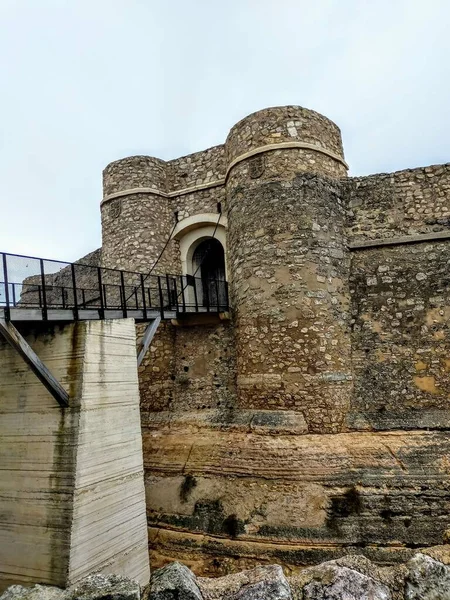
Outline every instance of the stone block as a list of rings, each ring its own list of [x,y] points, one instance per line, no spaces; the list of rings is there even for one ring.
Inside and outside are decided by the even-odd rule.
[[[198,584],[202,592],[204,600],[291,600],[291,591],[287,580],[280,565],[269,565],[214,579],[198,578]]]
[[[415,555],[408,565],[409,571],[406,582],[405,593],[405,600],[450,600],[450,568],[442,563],[424,554],[419,553]]]
[[[148,600],[202,600],[202,596],[198,586],[196,578],[190,569],[178,562],[174,562],[154,572],[152,576],[148,597]]]

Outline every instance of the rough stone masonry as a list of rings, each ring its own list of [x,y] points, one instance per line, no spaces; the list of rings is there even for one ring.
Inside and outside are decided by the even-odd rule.
[[[200,245],[214,237],[224,248],[231,308],[229,314],[162,324],[139,373],[148,525],[152,565],[159,566],[176,558],[191,566],[197,574],[221,574],[274,561],[292,569],[357,552],[383,565],[408,560],[417,549],[448,542],[450,535],[450,343],[450,163],[366,177],[348,178],[339,128],[321,114],[296,106],[262,109],[232,127],[225,144],[169,162],[146,156],[129,157],[109,164],[104,171],[104,197],[101,205],[103,239],[101,265],[147,273],[163,251],[153,273],[195,274],[210,275],[195,258]]]

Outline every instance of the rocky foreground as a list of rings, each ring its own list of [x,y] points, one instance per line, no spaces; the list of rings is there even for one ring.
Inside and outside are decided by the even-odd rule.
[[[137,582],[120,576],[95,574],[64,591],[58,588],[37,585],[28,588],[18,585],[11,586],[1,595],[0,600],[450,600],[450,566],[426,554],[418,553],[407,564],[390,567],[379,567],[361,555],[353,555],[304,569],[298,574],[286,578],[280,565],[263,566],[218,578],[197,578],[190,569],[179,563],[175,562],[153,572],[150,584],[142,590]]]

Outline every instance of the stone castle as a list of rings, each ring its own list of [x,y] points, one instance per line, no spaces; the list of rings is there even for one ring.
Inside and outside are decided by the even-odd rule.
[[[162,324],[139,373],[148,523],[152,565],[178,558],[203,573],[218,573],[266,561],[302,566],[357,550],[378,562],[405,560],[415,548],[442,543],[450,536],[450,438],[450,357],[448,335],[450,312],[450,164],[348,179],[339,127],[323,116],[295,105],[264,109],[243,119],[232,128],[224,144],[168,162],[144,155],[111,162],[104,171],[104,197],[101,204],[103,241],[101,259],[103,266],[147,272],[168,243],[154,272],[192,275],[200,269],[202,278],[227,274],[231,313]]]
[[[82,259],[81,263],[144,273],[173,274],[202,281],[189,287],[190,301],[211,304],[211,312],[186,314],[161,323],[138,372],[149,547],[152,568],[179,559],[200,575],[218,575],[264,563],[278,562],[294,573],[299,567],[357,553],[383,564],[407,561],[417,549],[450,541],[450,342],[450,163],[371,176],[348,178],[339,128],[321,114],[296,106],[267,108],[245,118],[232,128],[224,144],[168,162],[148,156],[129,157],[109,164],[104,171],[104,196],[101,203],[103,247]],[[113,353],[135,351],[126,325],[103,325]],[[137,390],[135,414],[114,416],[115,436],[120,440],[122,423],[130,426],[130,449],[139,435]],[[90,461],[89,446],[109,417],[97,417],[83,455]],[[113,388],[101,409],[110,410],[118,395]],[[99,337],[93,324],[84,336],[99,345]],[[84,523],[80,529],[80,557],[84,552]],[[39,347],[51,360],[51,342]],[[130,514],[134,511],[133,491],[127,493]],[[138,341],[146,325],[136,324]],[[59,418],[52,406],[55,432]],[[108,498],[117,498],[111,483]],[[89,354],[94,363],[97,349]]]

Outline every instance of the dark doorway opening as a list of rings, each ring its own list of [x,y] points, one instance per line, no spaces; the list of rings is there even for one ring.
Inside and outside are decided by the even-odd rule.
[[[225,276],[225,258],[224,249],[221,243],[215,238],[208,238],[201,242],[194,251],[192,262],[193,262],[193,272],[196,278],[196,287],[198,296],[202,299],[202,305],[213,310],[216,306],[218,310],[223,310],[227,303],[226,285]]]

